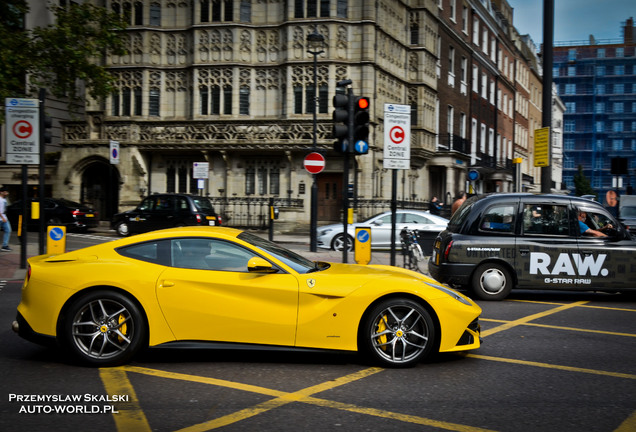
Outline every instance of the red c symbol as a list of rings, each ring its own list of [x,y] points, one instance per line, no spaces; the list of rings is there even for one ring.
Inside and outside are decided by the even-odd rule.
[[[13,128],[13,132],[16,137],[21,139],[25,139],[29,137],[33,133],[33,129],[32,125],[28,122],[23,120],[20,120],[14,124]]]
[[[400,127],[398,126],[394,126],[390,131],[390,138],[393,143],[397,144],[401,143],[404,139],[405,138],[405,134],[404,130]]]

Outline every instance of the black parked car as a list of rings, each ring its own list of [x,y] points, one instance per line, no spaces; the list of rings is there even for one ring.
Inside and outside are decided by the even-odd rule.
[[[40,211],[46,221],[46,225],[64,226],[69,230],[84,231],[88,229],[97,227],[99,223],[99,216],[97,212],[85,205],[65,199],[45,198]],[[19,216],[22,212],[22,201],[16,201],[7,207],[7,216],[14,230],[17,231]],[[40,225],[40,219],[31,219],[31,214],[32,202],[39,202],[37,198],[27,202],[27,229],[32,230],[37,230]]]
[[[208,198],[194,195],[170,193],[166,194],[155,194],[144,199],[135,209],[114,215],[111,226],[121,236],[174,227],[199,225],[216,226],[221,225],[221,219],[215,212],[211,202]]]

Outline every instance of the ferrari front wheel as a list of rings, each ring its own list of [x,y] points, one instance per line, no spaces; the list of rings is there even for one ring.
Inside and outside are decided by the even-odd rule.
[[[63,326],[62,338],[74,356],[84,363],[95,366],[113,366],[125,363],[131,359],[143,346],[145,341],[146,327],[144,318],[138,306],[126,296],[116,292],[104,290],[98,290],[77,298],[70,306],[67,312],[67,318]]]
[[[383,366],[396,367],[410,367],[421,361],[429,355],[435,343],[435,334],[434,323],[428,311],[416,302],[406,299],[391,299],[383,302],[374,307],[366,316],[361,327],[360,346],[371,358]]]

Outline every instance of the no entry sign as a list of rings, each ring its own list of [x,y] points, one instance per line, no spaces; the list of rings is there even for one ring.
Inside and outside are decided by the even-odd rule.
[[[320,153],[312,152],[305,157],[304,162],[304,166],[308,173],[313,174],[317,174],[323,171],[325,167],[325,158]]]

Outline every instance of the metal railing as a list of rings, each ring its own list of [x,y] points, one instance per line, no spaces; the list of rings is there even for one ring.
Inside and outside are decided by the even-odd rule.
[[[285,208],[302,209],[304,206],[303,199],[276,198],[263,197],[246,196],[242,197],[211,197],[210,199],[214,206],[216,211],[223,219],[223,225],[238,228],[266,229],[269,224],[269,206],[273,205],[281,209]]]

